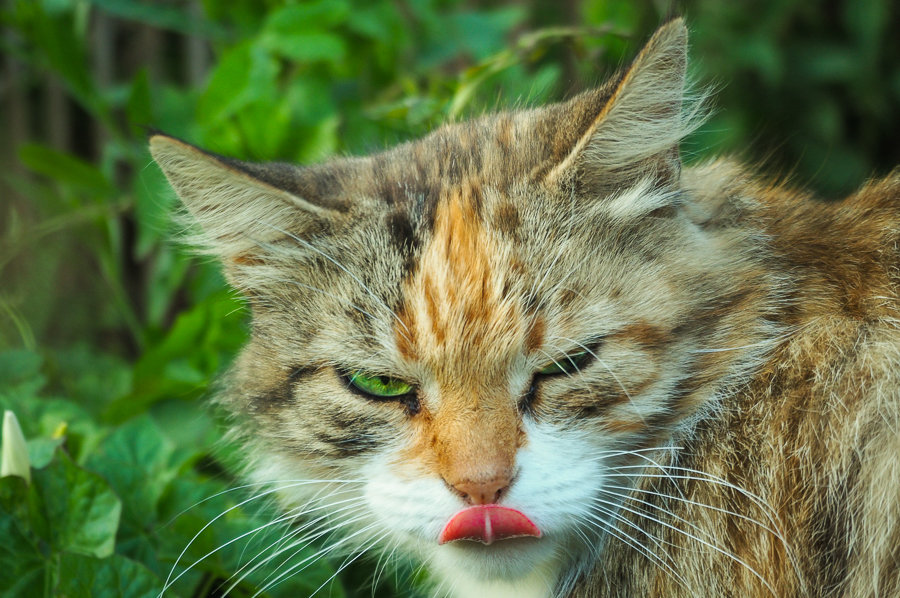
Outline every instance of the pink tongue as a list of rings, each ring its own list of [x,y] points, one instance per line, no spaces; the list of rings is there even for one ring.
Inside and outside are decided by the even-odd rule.
[[[493,504],[473,506],[462,510],[451,518],[440,533],[439,544],[460,540],[469,540],[481,542],[488,545],[497,540],[526,536],[541,537],[541,532],[529,518],[518,510]]]

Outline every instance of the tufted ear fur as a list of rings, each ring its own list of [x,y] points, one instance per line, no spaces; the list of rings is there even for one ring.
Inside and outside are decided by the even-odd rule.
[[[170,136],[155,134],[150,139],[151,154],[203,232],[192,239],[201,251],[215,255],[225,262],[226,268],[234,262],[252,261],[254,254],[261,244],[271,242],[284,236],[287,231],[303,231],[313,223],[332,219],[340,206],[319,200],[309,200],[304,192],[300,168],[284,164],[259,164],[244,162],[212,154]]]
[[[650,180],[653,187],[676,183],[680,174],[679,141],[700,124],[703,116],[699,101],[686,102],[685,91],[687,40],[687,31],[682,19],[675,19],[659,28],[627,70],[614,82],[611,90],[585,94],[573,100],[572,111],[576,114],[586,111],[578,102],[591,102],[594,118],[566,155],[547,176],[552,182],[575,180],[582,190],[597,195],[606,195],[626,189],[643,180]],[[601,104],[595,103],[598,95],[607,99]]]

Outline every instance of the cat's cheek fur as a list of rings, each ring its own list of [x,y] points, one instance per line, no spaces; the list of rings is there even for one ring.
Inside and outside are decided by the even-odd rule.
[[[589,440],[583,431],[526,420],[523,424],[528,441],[516,455],[516,478],[500,504],[524,512],[544,534],[540,539],[525,538],[501,541],[488,547],[478,543],[463,541],[439,545],[438,538],[441,530],[455,513],[466,506],[437,476],[423,476],[415,463],[397,463],[389,453],[382,453],[367,466],[364,496],[373,516],[393,537],[385,544],[405,546],[414,556],[431,563],[437,582],[454,596],[546,596],[557,583],[562,571],[589,550],[585,539],[595,543],[599,528],[592,506],[604,476],[602,437],[594,435]]]

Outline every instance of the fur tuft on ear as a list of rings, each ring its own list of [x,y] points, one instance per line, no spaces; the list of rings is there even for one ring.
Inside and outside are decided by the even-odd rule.
[[[155,133],[149,140],[151,154],[186,207],[192,218],[203,229],[198,235],[189,239],[201,252],[214,255],[227,262],[250,260],[260,246],[284,236],[284,231],[311,220],[325,219],[334,214],[333,209],[315,204],[283,188],[299,177],[299,168],[282,165],[265,165],[245,163],[211,154],[175,138]]]
[[[590,192],[606,194],[621,190],[643,179],[650,179],[656,186],[676,182],[680,173],[680,159],[678,149],[679,142],[702,123],[706,114],[702,93],[695,97],[685,92],[688,33],[680,17],[660,27],[630,66],[615,82],[611,93],[592,123],[566,156],[548,175],[548,179],[560,181],[575,179],[580,187]],[[593,99],[586,94],[572,100],[573,110],[584,110],[577,104],[582,96],[587,102]]]

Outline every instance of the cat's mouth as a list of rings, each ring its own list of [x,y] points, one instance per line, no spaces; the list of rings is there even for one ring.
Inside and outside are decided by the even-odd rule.
[[[542,532],[525,514],[515,509],[494,504],[471,506],[458,512],[450,519],[440,533],[438,540],[439,544],[461,540],[474,541],[489,545],[494,542],[513,538],[528,537],[541,538]]]

